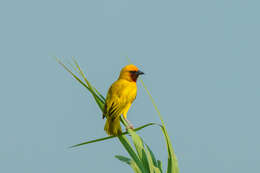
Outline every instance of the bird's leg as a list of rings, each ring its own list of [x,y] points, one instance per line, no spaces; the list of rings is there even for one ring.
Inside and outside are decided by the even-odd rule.
[[[126,130],[130,129],[134,129],[134,128],[131,122],[124,116],[123,116],[128,125],[126,128]]]

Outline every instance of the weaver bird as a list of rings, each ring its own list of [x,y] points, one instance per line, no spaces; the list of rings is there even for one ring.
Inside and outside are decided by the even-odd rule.
[[[123,115],[123,118],[127,121],[128,125],[127,129],[128,128],[134,129],[131,123],[127,120],[127,113],[132,103],[135,99],[137,94],[137,87],[136,82],[138,78],[138,76],[144,74],[143,72],[139,70],[136,66],[131,64],[124,67],[121,71],[118,80],[113,83],[110,87],[107,94],[104,108],[103,117],[107,119],[105,125],[104,129],[108,135],[116,136],[121,134],[122,132],[120,124],[120,116]]]

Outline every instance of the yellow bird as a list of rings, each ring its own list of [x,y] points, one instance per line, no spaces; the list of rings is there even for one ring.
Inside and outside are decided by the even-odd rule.
[[[128,128],[134,128],[131,124],[127,119],[127,113],[132,103],[135,99],[137,94],[137,87],[136,83],[138,76],[144,74],[143,72],[138,69],[135,65],[130,64],[130,65],[125,66],[121,71],[118,80],[113,83],[110,87],[106,97],[105,105],[103,114],[103,118],[107,118],[104,129],[108,135],[111,135],[116,136],[121,134],[122,132],[120,124],[120,117],[122,114],[125,120],[126,120],[128,124]]]

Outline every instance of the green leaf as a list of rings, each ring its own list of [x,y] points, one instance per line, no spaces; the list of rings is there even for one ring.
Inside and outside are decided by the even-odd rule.
[[[162,162],[159,160],[157,160],[157,162],[158,168],[159,168],[161,173],[163,173]]]
[[[67,71],[80,83],[87,89],[89,90],[89,87],[75,75],[68,67],[64,64],[56,57],[55,57],[57,62]]]
[[[119,155],[114,156],[121,161],[131,166],[135,173],[142,173],[134,161],[127,157]]]
[[[136,164],[141,171],[143,173],[147,172],[145,170],[145,168],[141,161],[138,157],[127,138],[126,137],[125,135],[121,135],[123,136],[118,136],[118,140],[119,139],[121,143],[127,151],[128,153]]]
[[[158,115],[160,119],[162,124],[161,129],[164,135],[166,141],[168,156],[168,158],[167,173],[179,173],[179,171],[177,159],[174,152],[171,142],[166,129],[165,126],[162,116],[154,100],[149,91],[142,80],[140,80],[143,86],[150,98],[154,107],[157,112]]]
[[[93,86],[93,88],[100,98],[102,99],[103,103],[105,103],[105,99],[106,100],[104,96],[95,88]]]
[[[73,148],[88,144],[97,142],[104,141],[110,139],[118,137],[116,136],[110,136],[102,138],[101,138],[85,142],[71,146],[70,148]],[[134,129],[134,131],[138,131],[146,127],[154,125],[159,125],[155,123],[149,123],[147,124],[146,124],[137,128]],[[128,134],[127,130],[126,132],[122,133],[122,135]]]
[[[142,79],[140,79],[140,81],[147,93],[150,99],[151,100],[154,107],[160,119],[163,126],[165,126],[162,116],[156,104],[155,103],[155,102],[149,91],[144,83]]]
[[[102,98],[98,97],[98,96],[95,91],[97,91],[97,90],[93,88],[89,81],[87,79],[85,75],[81,69],[79,65],[75,59],[73,57],[74,64],[75,64],[77,68],[80,73],[80,74],[83,78],[87,85],[89,89],[89,90],[93,96],[100,108],[103,113],[104,106],[104,102]]]
[[[147,161],[148,164],[147,164],[149,167],[149,173],[154,172],[156,172],[156,167],[153,163],[152,158],[149,152],[148,152],[144,150],[142,151],[145,151],[145,156],[147,157],[145,157]]]
[[[173,149],[170,139],[166,130],[164,126],[161,126],[161,128],[165,137],[166,143],[167,143],[168,159],[167,173],[179,173],[178,162]]]
[[[151,164],[150,164],[146,155],[145,149],[143,143],[143,142],[140,136],[137,135],[132,129],[128,129],[128,131],[131,137],[135,147],[140,160],[141,160],[145,168],[145,170],[147,173],[152,172],[153,168]]]
[[[148,151],[149,156],[150,155],[154,165],[157,167],[158,167],[157,161],[154,155],[154,154],[147,144],[145,144],[146,147]]]
[[[160,169],[158,167],[154,167],[154,172],[157,173],[162,173]]]
[[[152,171],[149,172],[159,173],[162,173],[158,167],[157,165],[158,165],[153,153],[148,146],[147,144],[146,146],[147,150],[146,151],[149,164],[153,166],[150,167],[152,167]]]
[[[67,71],[81,84],[89,91],[90,91],[99,107],[103,113],[104,103],[103,99],[98,96],[97,95],[93,90],[93,88],[91,88],[88,85],[89,81],[87,84],[86,84],[78,77],[64,64],[56,57],[55,57],[57,62]],[[78,67],[80,70],[81,71],[80,67],[78,65]]]
[[[107,140],[113,138],[117,137],[115,136],[109,136],[107,137],[101,138],[89,141],[74,145],[69,147],[69,148],[73,148],[78,147],[84,145],[93,143]]]
[[[115,155],[116,158],[121,161],[128,164],[129,166],[131,163],[131,159],[127,157],[119,155]]]

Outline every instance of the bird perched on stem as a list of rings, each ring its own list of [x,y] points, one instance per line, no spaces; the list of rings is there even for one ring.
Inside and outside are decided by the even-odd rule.
[[[135,99],[137,94],[137,87],[136,82],[138,78],[138,76],[144,74],[143,72],[138,69],[135,65],[130,64],[130,65],[125,66],[121,71],[118,80],[113,83],[110,87],[106,97],[105,105],[103,114],[103,118],[107,118],[104,129],[108,135],[116,136],[121,134],[122,132],[120,124],[120,116],[123,115],[123,118],[127,121],[128,125],[127,129],[128,128],[132,128],[133,130],[133,126],[127,119],[127,113],[132,103]]]

